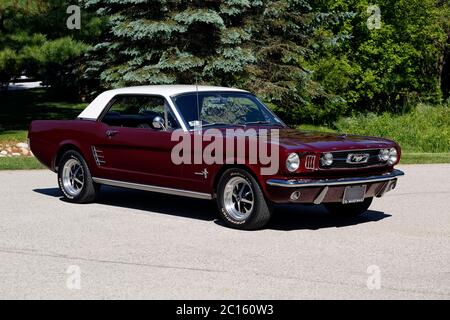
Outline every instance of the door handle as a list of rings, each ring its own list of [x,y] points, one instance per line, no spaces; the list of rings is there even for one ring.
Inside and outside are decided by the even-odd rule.
[[[117,134],[119,132],[115,130],[107,130],[106,132],[106,136],[111,138],[113,136]]]

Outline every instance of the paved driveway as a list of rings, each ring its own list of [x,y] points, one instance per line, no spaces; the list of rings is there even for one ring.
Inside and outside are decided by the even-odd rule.
[[[99,203],[84,205],[69,204],[61,200],[54,173],[46,171],[0,171],[0,298],[79,298],[208,299],[234,298],[241,299],[308,299],[423,298],[450,299],[450,165],[411,165],[399,167],[407,173],[400,181],[396,190],[374,201],[370,211],[358,218],[336,219],[329,216],[322,207],[286,207],[277,209],[275,218],[267,229],[253,232],[238,231],[223,227],[216,222],[215,207],[212,202],[104,187]]]

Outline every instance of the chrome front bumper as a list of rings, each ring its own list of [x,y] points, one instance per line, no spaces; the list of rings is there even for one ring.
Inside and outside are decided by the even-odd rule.
[[[298,202],[319,204],[323,202],[338,202],[342,200],[342,196],[346,187],[350,185],[363,184],[368,184],[366,197],[381,197],[387,192],[396,187],[397,178],[404,175],[404,171],[394,170],[392,172],[380,175],[363,177],[353,177],[333,179],[291,179],[287,180],[275,179],[270,179],[266,181],[267,185],[271,187],[270,193],[272,201],[281,203],[286,202]],[[295,201],[291,196],[296,191],[299,197]]]
[[[404,172],[400,170],[393,170],[392,172],[380,175],[364,177],[356,177],[333,179],[292,179],[288,180],[274,179],[270,179],[265,182],[269,185],[274,186],[291,188],[312,187],[318,187],[331,186],[346,185],[359,184],[380,182],[392,180],[404,175]]]

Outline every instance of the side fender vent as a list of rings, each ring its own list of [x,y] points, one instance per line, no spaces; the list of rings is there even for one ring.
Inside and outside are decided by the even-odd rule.
[[[97,165],[100,166],[106,163],[106,162],[104,159],[103,151],[98,149],[94,146],[91,147],[92,151],[93,157]]]

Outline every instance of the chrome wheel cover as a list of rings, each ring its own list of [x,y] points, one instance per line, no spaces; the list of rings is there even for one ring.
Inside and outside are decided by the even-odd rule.
[[[254,197],[253,190],[250,183],[242,177],[232,177],[227,183],[224,189],[224,207],[228,215],[234,220],[239,221],[243,221],[247,219],[251,214],[253,210],[254,206]]]
[[[62,182],[64,190],[71,196],[75,197],[80,194],[84,186],[85,178],[84,170],[79,160],[72,158],[65,163],[62,172]]]

